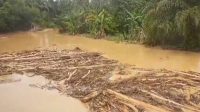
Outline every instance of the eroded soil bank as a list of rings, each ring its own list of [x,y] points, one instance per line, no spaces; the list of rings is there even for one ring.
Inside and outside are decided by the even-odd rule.
[[[91,112],[200,112],[200,73],[192,72],[185,72],[171,71],[163,69],[156,70],[154,69],[147,69],[137,68],[133,66],[120,64],[118,61],[108,59],[102,56],[101,54],[93,52],[86,52],[77,48],[73,50],[40,50],[24,51],[20,53],[6,53],[0,54],[0,75],[6,75],[14,73],[18,73],[22,74],[27,73],[32,73],[35,75],[41,75],[50,80],[54,81],[56,84],[55,88],[64,93],[80,100],[88,105]]]

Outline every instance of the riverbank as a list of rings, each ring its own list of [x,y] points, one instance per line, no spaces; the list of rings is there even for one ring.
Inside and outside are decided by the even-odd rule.
[[[73,50],[39,50],[25,51],[18,53],[6,53],[0,54],[0,63],[1,67],[0,74],[5,75],[16,73],[22,74],[27,73],[32,73],[35,75],[41,75],[48,79],[56,82],[57,84],[56,88],[63,93],[79,99],[88,105],[91,112],[102,112],[106,111],[117,112],[135,111],[160,112],[196,112],[200,111],[200,92],[199,88],[200,84],[200,74],[195,72],[185,72],[171,71],[163,69],[148,69],[138,68],[134,66],[121,64],[117,61],[108,59],[102,56],[101,54],[93,52],[86,52],[77,48]]]

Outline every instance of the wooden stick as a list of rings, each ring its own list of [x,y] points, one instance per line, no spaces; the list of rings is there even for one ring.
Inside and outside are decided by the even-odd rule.
[[[97,91],[95,91],[91,93],[82,99],[80,100],[85,103],[98,96],[101,92]]]
[[[86,78],[90,73],[92,71],[89,70],[87,74],[82,77],[82,79]]]
[[[132,104],[144,107],[148,112],[170,112],[170,111],[157,107],[141,101],[131,98],[120,93],[114,91],[110,89],[107,89],[107,93],[115,95],[117,98],[128,102]]]
[[[69,81],[73,75],[77,72],[77,69],[75,69],[69,76],[67,80]]]
[[[120,103],[121,103],[132,109],[134,112],[139,112],[137,108],[133,105],[120,101]]]

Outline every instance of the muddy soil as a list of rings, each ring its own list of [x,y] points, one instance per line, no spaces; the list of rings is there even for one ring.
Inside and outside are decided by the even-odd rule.
[[[39,50],[25,51],[18,53],[4,53],[0,54],[0,75],[9,75],[13,73],[34,73],[34,75],[41,75],[50,80],[56,82],[55,88],[64,93],[80,100],[88,105],[91,112],[200,112],[200,73],[192,72],[183,72],[164,70],[165,69],[159,70],[137,68],[133,66],[120,64],[119,62],[105,58],[101,54],[92,52],[86,52],[77,48],[73,50]]]

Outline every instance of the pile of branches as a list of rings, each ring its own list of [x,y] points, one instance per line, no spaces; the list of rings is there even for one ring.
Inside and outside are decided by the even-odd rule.
[[[0,54],[0,75],[9,75],[13,73],[17,73],[21,74],[32,73],[35,75],[41,75],[50,80],[52,80],[57,83],[56,89],[64,93],[80,100],[88,105],[91,112],[200,112],[200,73],[190,72],[182,72],[163,70],[142,69],[127,65],[123,65],[114,60],[107,59],[98,53],[90,52],[86,52],[77,48],[73,50],[42,50],[24,51],[20,53],[6,53]]]

